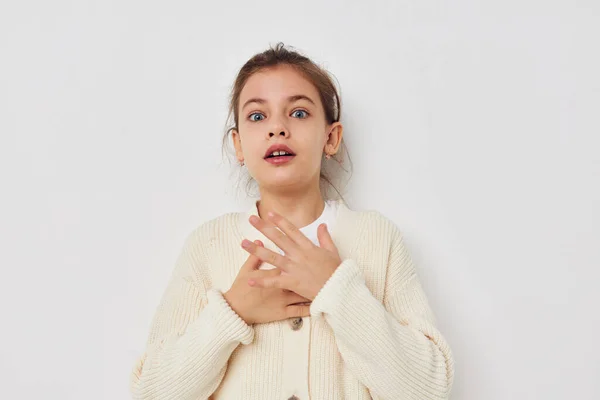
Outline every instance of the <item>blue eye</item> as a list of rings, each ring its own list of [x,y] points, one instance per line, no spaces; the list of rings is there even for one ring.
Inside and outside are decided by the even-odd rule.
[[[304,113],[305,115],[306,116],[299,118],[302,119],[303,119],[307,117],[308,115],[308,113],[304,110],[297,110],[292,113],[295,114],[298,112]]]
[[[256,122],[256,121],[260,121],[260,119],[258,120],[253,118],[254,115],[263,115],[260,113],[253,113],[249,115],[250,120]]]
[[[264,119],[265,118],[263,114],[259,112],[253,112],[255,113],[251,113],[248,117],[249,120],[253,122],[258,122]],[[304,119],[308,117],[308,112],[304,110],[298,109],[293,112],[292,115],[296,115],[298,119]],[[263,117],[259,119],[254,118],[255,115]],[[299,117],[297,113],[301,113]]]

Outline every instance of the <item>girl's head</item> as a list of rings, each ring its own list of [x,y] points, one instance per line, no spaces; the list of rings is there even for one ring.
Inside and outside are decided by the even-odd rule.
[[[281,42],[275,47],[255,55],[241,68],[232,88],[228,115],[233,116],[233,126],[226,131],[223,141],[227,142],[230,133],[237,161],[248,169],[250,181],[255,180],[263,192],[291,194],[319,190],[327,199],[326,188],[321,183],[328,183],[340,194],[333,184],[329,173],[334,163],[341,164],[343,127],[340,121],[341,103],[337,89],[328,73],[305,56],[285,48]],[[268,162],[266,156],[271,145],[286,145],[294,154],[287,162],[279,164]]]

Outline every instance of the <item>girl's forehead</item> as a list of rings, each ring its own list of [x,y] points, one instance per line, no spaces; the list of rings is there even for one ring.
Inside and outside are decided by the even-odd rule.
[[[289,95],[303,93],[307,95],[313,95],[317,92],[312,84],[298,72],[289,67],[277,67],[257,72],[250,77],[244,86],[240,94],[240,98],[260,95],[260,97],[279,96],[287,97]]]

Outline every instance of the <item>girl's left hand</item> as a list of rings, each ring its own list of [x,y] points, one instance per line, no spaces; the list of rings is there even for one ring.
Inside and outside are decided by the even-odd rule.
[[[282,255],[257,245],[245,238],[242,243],[242,247],[250,253],[255,255],[264,262],[271,264],[282,272],[277,276],[251,279],[247,282],[250,286],[269,288],[279,288],[292,291],[312,301],[333,273],[341,263],[341,258],[325,224],[318,225],[317,236],[321,246],[317,246],[287,219],[276,213],[268,213],[269,222],[255,215],[250,217],[250,223],[278,246],[286,255]]]

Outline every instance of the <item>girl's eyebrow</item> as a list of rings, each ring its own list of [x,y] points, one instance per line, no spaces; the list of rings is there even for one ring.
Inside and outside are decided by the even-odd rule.
[[[303,99],[308,101],[314,105],[315,105],[315,102],[309,97],[305,95],[301,94],[296,94],[298,95],[293,95],[288,97],[287,100],[289,103],[297,101]],[[262,104],[267,103],[268,102],[264,99],[260,98],[251,98],[245,102],[241,109],[242,110],[250,103],[254,102]]]

